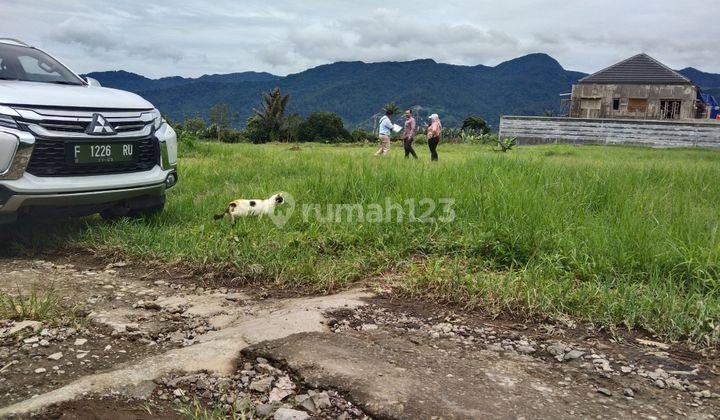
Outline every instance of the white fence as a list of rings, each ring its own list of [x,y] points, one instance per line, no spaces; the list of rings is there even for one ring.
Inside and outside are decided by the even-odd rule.
[[[644,145],[654,147],[697,147],[720,148],[720,122],[705,120],[701,122],[691,121],[674,121],[597,119],[553,117],[501,116],[499,135],[503,138],[508,137],[517,137],[518,144],[573,143]]]

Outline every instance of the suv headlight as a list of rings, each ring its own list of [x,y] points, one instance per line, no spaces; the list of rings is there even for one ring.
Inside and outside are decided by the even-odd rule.
[[[19,128],[14,118],[11,116],[0,114],[0,126],[12,128],[17,129]]]
[[[152,122],[154,130],[155,130],[159,129],[163,122],[163,120],[161,114],[157,109],[153,109],[152,111],[148,112],[142,114],[142,116],[145,121]]]
[[[4,132],[0,132],[0,174],[5,173],[9,169],[15,155],[19,142],[18,137],[9,133]]]

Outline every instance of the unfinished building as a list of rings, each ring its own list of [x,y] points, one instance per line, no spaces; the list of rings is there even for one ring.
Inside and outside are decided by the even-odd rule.
[[[569,116],[576,118],[604,118],[660,120],[687,120],[701,118],[708,118],[708,107],[700,98],[699,89],[692,81],[646,54],[639,54],[584,78],[574,85],[572,90]]]

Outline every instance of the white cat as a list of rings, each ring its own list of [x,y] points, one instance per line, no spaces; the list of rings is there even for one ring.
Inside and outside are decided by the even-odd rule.
[[[224,212],[214,216],[215,221],[223,219],[225,215],[229,215],[234,225],[237,221],[236,218],[241,217],[256,216],[261,217],[265,215],[271,214],[276,206],[282,204],[284,200],[282,193],[278,193],[265,200],[255,199],[240,199],[230,202],[228,206]]]

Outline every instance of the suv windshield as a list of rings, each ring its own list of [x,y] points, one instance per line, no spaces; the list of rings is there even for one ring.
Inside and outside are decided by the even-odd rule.
[[[11,80],[78,85],[84,85],[83,81],[80,79],[69,70],[53,58],[41,51],[33,48],[0,43],[0,80]]]

